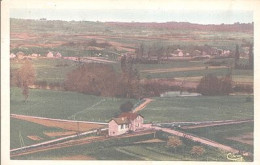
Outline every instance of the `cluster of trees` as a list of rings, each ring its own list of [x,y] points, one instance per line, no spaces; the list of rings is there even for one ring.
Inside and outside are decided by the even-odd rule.
[[[116,96],[118,93],[118,77],[119,77],[113,69],[112,66],[101,64],[92,63],[88,64],[84,64],[75,69],[68,74],[66,79],[64,85],[65,90],[75,91],[83,93],[96,95],[107,96]]]
[[[35,69],[32,63],[28,60],[26,60],[20,68],[16,70],[12,70],[10,75],[11,85],[17,86],[22,89],[22,93],[24,97],[24,101],[26,101],[28,99],[29,95],[29,86],[34,84],[35,78],[36,76]]]
[[[212,74],[207,74],[209,75],[204,76],[201,80],[197,88],[197,92],[201,93],[203,95],[213,96],[216,95],[227,95],[232,92],[232,81],[231,74],[229,74],[222,78],[218,78],[218,77]]]
[[[183,149],[183,144],[182,139],[181,141],[179,137],[171,136],[168,138],[167,145],[168,147],[175,150],[173,151],[175,152],[182,147]],[[196,156],[196,157],[201,156],[205,153],[205,149],[201,146],[197,145],[195,147],[194,145],[190,151],[190,154]]]
[[[65,90],[75,91],[83,93],[96,95],[101,96],[123,97],[128,98],[140,98],[141,96],[142,90],[139,82],[140,80],[138,71],[133,67],[133,63],[132,58],[128,59],[124,56],[121,61],[121,68],[122,72],[118,73],[114,70],[112,66],[105,64],[99,64],[95,63],[83,64],[68,74],[66,79],[64,85]]]
[[[121,73],[115,71],[112,66],[105,64],[95,64],[91,63],[87,64],[83,64],[68,74],[66,79],[64,85],[65,90],[75,91],[87,94],[102,96],[118,97],[129,98],[135,98],[139,99],[145,97],[160,96],[161,93],[171,90],[180,90],[180,86],[172,86],[166,83],[162,83],[156,80],[148,80],[140,81],[140,76],[138,70],[134,67],[134,63],[133,58],[124,56],[121,59]]]
[[[165,46],[167,47],[155,45],[151,46],[145,46],[144,44],[140,44],[138,48],[135,49],[136,58],[134,60],[135,63],[147,63],[153,64],[158,63],[162,60],[161,59],[166,57],[167,60],[169,56],[170,58],[170,54],[176,49],[177,49],[177,46]]]
[[[242,70],[253,69],[254,67],[254,59],[253,48],[253,44],[250,44],[249,46],[249,50],[248,57],[249,55],[248,64],[239,64],[240,54],[239,50],[239,46],[237,44],[236,46],[235,57],[234,55],[235,63],[235,69],[244,69]]]

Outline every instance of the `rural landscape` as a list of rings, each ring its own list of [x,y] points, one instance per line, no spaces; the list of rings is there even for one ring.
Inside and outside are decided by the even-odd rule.
[[[248,23],[235,22],[231,24],[203,24],[184,22],[115,22],[50,20],[43,17],[39,19],[26,19],[10,18],[10,126],[10,159],[15,160],[136,160],[143,161],[147,160],[158,161],[196,161],[253,162],[254,156],[254,22]]]

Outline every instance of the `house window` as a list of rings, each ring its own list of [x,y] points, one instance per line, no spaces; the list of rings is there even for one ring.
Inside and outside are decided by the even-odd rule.
[[[123,126],[125,125],[121,125],[121,129],[123,129]]]

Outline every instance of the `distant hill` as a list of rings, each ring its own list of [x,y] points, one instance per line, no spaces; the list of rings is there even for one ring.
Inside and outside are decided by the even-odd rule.
[[[114,26],[129,27],[137,27],[154,28],[173,29],[180,29],[190,30],[192,29],[197,30],[216,31],[228,31],[247,32],[253,32],[254,24],[255,23],[244,23],[224,24],[216,25],[212,24],[208,25],[197,24],[186,22],[171,22],[161,23],[149,22],[145,23],[141,22],[106,22],[106,24]]]

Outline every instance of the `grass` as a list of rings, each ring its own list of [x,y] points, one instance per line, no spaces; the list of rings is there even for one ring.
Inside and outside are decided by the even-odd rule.
[[[246,102],[246,96],[200,96],[196,97],[183,97],[161,98],[151,98],[156,100],[150,103],[140,112],[144,117],[145,122],[164,122],[185,121],[204,121],[219,120],[242,119],[249,118],[253,118],[254,106],[253,102]]]
[[[62,83],[65,79],[67,74],[68,73],[75,68],[76,68],[76,63],[72,61],[61,59],[33,59],[32,62],[36,71],[36,80],[41,81],[45,81],[49,83],[58,82]],[[21,61],[15,62],[17,61],[11,61],[11,69],[19,68],[22,64],[22,62]],[[68,66],[62,67],[58,67],[55,65],[59,65],[62,64],[68,64]]]
[[[113,98],[105,97],[100,97],[91,95],[87,95],[74,92],[58,91],[45,90],[33,89],[30,90],[30,95],[27,102],[23,102],[23,97],[19,88],[11,88],[11,113],[18,114],[37,116],[44,117],[66,119],[72,119],[92,121],[96,121],[107,122],[113,117],[119,114],[120,112],[119,108],[121,104],[128,100],[134,102],[135,104],[136,100],[130,99]]]
[[[10,126],[10,148],[12,149],[21,147],[20,136],[22,137],[25,146],[26,146],[42,142],[53,139],[53,138],[50,137],[44,134],[43,132],[49,132],[58,131],[62,129],[46,127],[41,125],[25,121],[11,118],[10,121],[11,125]],[[26,136],[37,136],[41,138],[42,139],[38,141],[32,140]]]
[[[241,135],[243,135],[247,133],[251,133],[254,132],[254,124],[252,123],[244,123],[240,124],[230,125],[218,126],[201,128],[189,129],[184,131],[187,132],[200,136],[216,141],[220,143],[228,145],[232,147],[240,150],[249,152],[253,153],[253,145],[251,145],[227,139],[225,138],[232,137],[237,137]]]

